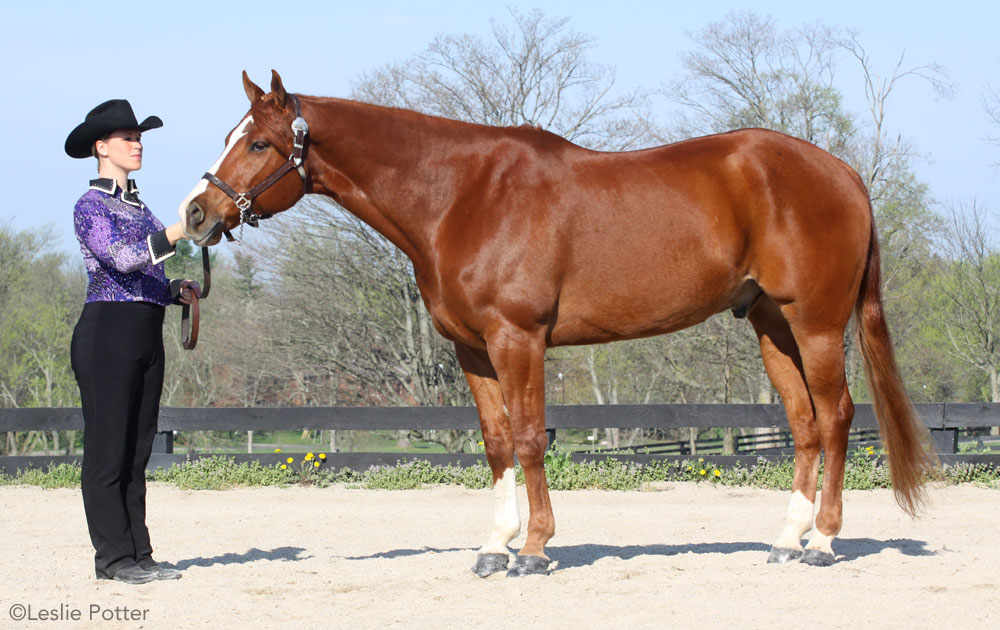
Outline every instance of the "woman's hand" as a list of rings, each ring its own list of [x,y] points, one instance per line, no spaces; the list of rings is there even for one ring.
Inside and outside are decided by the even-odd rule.
[[[192,293],[196,298],[201,298],[201,290],[199,282],[185,279],[181,283],[181,289],[178,298],[179,303],[187,305],[192,303]]]
[[[178,222],[164,229],[170,245],[175,245],[177,241],[188,238],[183,229],[181,222]]]

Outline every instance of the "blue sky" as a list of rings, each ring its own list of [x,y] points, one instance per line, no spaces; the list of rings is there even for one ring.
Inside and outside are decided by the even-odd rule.
[[[0,218],[17,230],[52,225],[59,250],[78,252],[72,229],[72,206],[96,172],[93,160],[72,160],[63,153],[64,138],[94,105],[111,98],[129,98],[139,118],[156,113],[166,126],[145,135],[144,169],[136,174],[144,200],[165,223],[176,221],[176,206],[221,152],[223,138],[247,109],[239,73],[246,68],[254,80],[266,87],[271,67],[280,71],[288,90],[310,94],[348,97],[351,83],[364,72],[420,53],[435,35],[469,33],[489,38],[491,17],[507,19],[508,5],[522,10],[541,9],[550,17],[569,17],[573,28],[598,40],[590,60],[616,68],[620,87],[654,89],[679,73],[679,54],[692,48],[689,35],[732,11],[749,8],[774,18],[780,28],[793,28],[817,21],[856,29],[877,70],[888,74],[905,51],[904,66],[937,62],[948,69],[957,90],[953,98],[936,100],[930,88],[916,80],[901,84],[891,103],[889,128],[909,139],[927,157],[916,164],[916,171],[938,201],[980,199],[996,213],[1000,208],[1000,177],[991,165],[1000,161],[1000,148],[986,143],[986,135],[1000,136],[1000,129],[991,129],[982,108],[982,91],[988,82],[1000,90],[1000,51],[994,30],[1000,21],[1000,2],[868,2],[810,3],[797,1],[719,2],[464,2],[339,2],[243,0],[239,2],[55,2],[40,0],[6,6],[0,30],[0,56],[4,61],[5,90],[0,106],[3,136],[13,141],[1,155],[5,202]],[[851,110],[863,113],[862,76],[845,58],[838,73]],[[670,103],[660,100],[653,113],[667,125]]]

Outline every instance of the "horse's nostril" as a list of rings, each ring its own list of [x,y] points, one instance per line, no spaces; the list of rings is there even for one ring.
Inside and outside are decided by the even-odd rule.
[[[205,217],[204,212],[197,204],[192,202],[187,208],[188,222],[190,226],[197,226],[203,222]]]

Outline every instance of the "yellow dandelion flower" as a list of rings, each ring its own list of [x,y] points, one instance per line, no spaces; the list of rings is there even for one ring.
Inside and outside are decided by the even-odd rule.
[[[699,474],[703,476],[707,474],[707,471],[705,469],[701,469]]]
[[[294,458],[292,457],[288,457],[286,461],[289,465],[290,464],[294,462]]]
[[[279,448],[277,448],[273,451],[276,453],[280,453],[281,451],[281,449]]]
[[[279,467],[283,470],[287,469],[287,465],[285,464],[283,464]]]
[[[692,466],[688,466],[687,469],[687,471],[692,471],[693,469],[693,467]]]
[[[315,468],[319,468],[320,466],[320,462],[317,461],[313,463]]]
[[[327,456],[324,452],[319,455],[319,459],[322,460],[326,460]]]
[[[703,458],[699,458],[698,461],[699,463],[703,463],[704,461],[704,459]]]
[[[315,457],[313,453],[311,453],[311,452],[307,454],[304,459],[306,461],[312,461],[314,458]]]
[[[716,468],[713,472],[714,476],[717,477],[721,477],[721,471],[717,469]]]

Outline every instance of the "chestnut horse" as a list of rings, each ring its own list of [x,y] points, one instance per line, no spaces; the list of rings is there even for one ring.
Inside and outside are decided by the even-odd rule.
[[[896,366],[881,303],[879,250],[868,193],[857,173],[834,156],[806,142],[771,131],[750,128],[650,149],[619,153],[590,151],[535,127],[495,128],[352,101],[288,94],[276,72],[267,95],[243,73],[250,110],[228,137],[222,156],[178,208],[186,232],[198,245],[212,245],[241,221],[287,210],[305,193],[324,194],[380,232],[411,258],[419,291],[439,333],[453,342],[479,411],[487,458],[494,478],[495,516],[492,532],[478,554],[474,571],[482,577],[508,568],[508,546],[521,529],[515,491],[514,453],[523,467],[529,507],[526,541],[507,575],[548,572],[545,546],[556,530],[542,461],[546,448],[543,358],[547,347],[638,338],[684,329],[726,310],[748,317],[759,339],[764,365],[784,404],[796,449],[793,491],[784,528],[773,545],[768,561],[828,565],[834,561],[832,542],[841,529],[843,475],[853,404],[845,382],[844,329],[855,312],[865,366],[898,503],[912,515],[922,503],[924,475],[935,468],[926,430],[909,401]],[[822,494],[814,522],[820,450],[826,453]],[[813,529],[804,551],[801,537]]]

